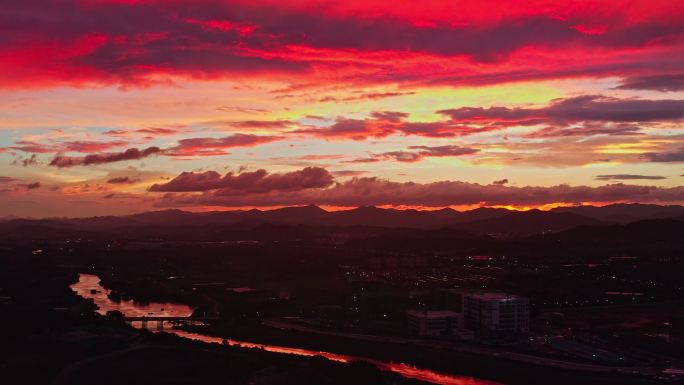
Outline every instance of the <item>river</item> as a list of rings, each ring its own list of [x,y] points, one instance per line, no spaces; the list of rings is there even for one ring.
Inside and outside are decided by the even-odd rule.
[[[154,331],[171,333],[184,338],[210,343],[224,344],[249,348],[259,348],[269,352],[307,356],[320,356],[332,361],[347,363],[356,360],[365,361],[373,364],[381,370],[395,372],[407,378],[416,379],[438,384],[451,385],[502,385],[496,382],[470,377],[445,374],[403,363],[385,362],[369,358],[344,355],[328,352],[248,342],[221,338],[176,329],[170,324]],[[104,315],[109,311],[118,311],[129,317],[149,316],[154,317],[186,317],[191,315],[194,309],[186,305],[171,303],[140,303],[130,300],[115,302],[108,297],[111,291],[103,287],[100,283],[100,278],[95,275],[87,274],[79,274],[79,281],[69,286],[75,293],[84,298],[93,300],[98,307],[97,312]],[[133,326],[142,327],[140,322],[134,322]]]

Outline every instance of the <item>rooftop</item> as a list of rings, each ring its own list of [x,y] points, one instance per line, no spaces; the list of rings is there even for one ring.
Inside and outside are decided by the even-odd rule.
[[[407,311],[408,314],[416,317],[437,318],[457,317],[462,314],[454,311],[446,310],[427,310],[429,311],[421,310],[411,310]]]

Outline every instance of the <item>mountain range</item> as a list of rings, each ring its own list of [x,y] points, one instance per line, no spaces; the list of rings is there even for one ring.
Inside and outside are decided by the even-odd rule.
[[[448,208],[437,210],[401,210],[364,206],[348,210],[328,211],[316,206],[287,207],[271,210],[245,210],[233,211],[191,212],[174,209],[148,212],[125,216],[107,216],[83,218],[13,219],[0,222],[0,235],[15,237],[29,234],[35,236],[46,234],[70,236],[77,234],[106,234],[130,237],[139,234],[149,237],[166,238],[189,232],[212,234],[211,238],[219,238],[253,229],[282,232],[284,227],[301,226],[316,228],[366,228],[447,229],[470,234],[487,235],[497,237],[516,237],[558,232],[584,226],[597,226],[620,225],[643,220],[668,219],[684,222],[684,207],[640,204],[617,204],[606,206],[582,206],[557,208],[547,211],[536,210],[522,211],[485,207],[467,211],[458,211]]]

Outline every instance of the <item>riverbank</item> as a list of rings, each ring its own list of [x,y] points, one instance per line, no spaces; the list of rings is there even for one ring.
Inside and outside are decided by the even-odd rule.
[[[608,385],[658,383],[654,378],[624,373],[589,373],[563,368],[516,362],[500,357],[491,357],[440,347],[431,347],[385,341],[372,341],[333,335],[315,334],[294,330],[283,330],[265,326],[240,323],[216,323],[212,325],[198,326],[184,326],[180,329],[210,336],[240,340],[247,340],[251,342],[306,349],[318,351],[323,350],[331,353],[365,357],[390,362],[401,362],[430,369],[438,372],[478,378],[515,385],[547,384],[552,383],[559,385],[575,385],[579,383],[598,383]]]

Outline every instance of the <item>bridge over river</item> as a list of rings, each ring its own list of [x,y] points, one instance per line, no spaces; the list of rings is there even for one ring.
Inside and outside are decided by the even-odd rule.
[[[152,315],[148,316],[126,316],[122,319],[129,324],[135,321],[141,322],[141,327],[146,329],[149,322],[156,322],[158,331],[159,330],[163,329],[163,323],[166,322],[180,323],[199,322],[203,322],[215,320],[219,320],[219,317],[204,317],[182,316],[157,316]]]

